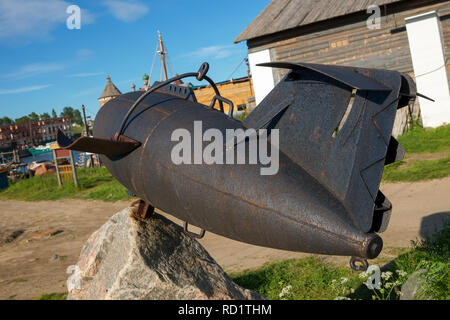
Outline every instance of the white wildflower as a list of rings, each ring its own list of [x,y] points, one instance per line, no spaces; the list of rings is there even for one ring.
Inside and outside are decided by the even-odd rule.
[[[343,297],[339,296],[334,299],[335,300],[351,300],[351,299],[347,297]]]
[[[341,280],[341,284],[343,284],[347,282],[348,282],[349,279],[344,277],[342,277]]]
[[[293,286],[289,285],[286,287],[282,288],[282,290],[280,294],[279,295],[280,298],[284,297],[284,296],[289,294],[291,289],[293,288],[291,287]]]
[[[360,279],[364,279],[368,277],[368,276],[367,272],[362,272],[358,275]]]
[[[397,274],[402,277],[403,277],[407,276],[407,272],[406,272],[402,270],[396,270]]]
[[[382,278],[387,281],[388,280],[389,280],[392,275],[392,272],[388,271],[387,272],[383,272],[381,275]]]

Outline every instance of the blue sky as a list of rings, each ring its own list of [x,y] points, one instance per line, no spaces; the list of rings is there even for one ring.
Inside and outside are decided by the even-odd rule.
[[[80,108],[83,103],[93,117],[99,108],[97,99],[105,86],[107,72],[121,92],[128,92],[133,81],[138,88],[143,86],[142,75],[150,72],[157,41],[157,31],[161,30],[169,55],[169,74],[196,71],[203,60],[210,63],[209,74],[216,82],[226,80],[247,54],[246,43],[233,44],[233,40],[270,2],[270,0],[221,1],[211,0],[161,0],[157,1],[129,0],[69,1],[57,0],[0,0],[0,117],[18,118],[33,111],[38,113],[49,112],[54,108],[59,114],[65,105]],[[65,22],[69,16],[65,11],[71,3],[81,7],[81,29],[68,30]],[[159,80],[160,75],[159,60],[157,60],[151,81]],[[246,75],[247,68],[243,63],[232,78]]]

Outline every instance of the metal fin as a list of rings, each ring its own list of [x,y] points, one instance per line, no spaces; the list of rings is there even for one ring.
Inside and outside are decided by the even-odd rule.
[[[265,63],[257,64],[257,66],[263,66],[279,68],[285,68],[294,70],[307,69],[317,72],[334,79],[358,90],[375,91],[391,91],[392,89],[380,83],[374,79],[356,71],[355,69],[356,68],[330,65],[324,65],[304,63],[269,62],[271,63]]]
[[[346,212],[354,225],[366,233],[372,229],[375,202],[379,188],[396,113],[400,103],[407,103],[410,99],[400,102],[402,84],[405,93],[415,95],[415,88],[402,73],[387,70],[315,65],[309,64],[272,63],[263,65],[295,69],[284,77],[247,118],[243,125],[252,127],[266,122],[265,118],[273,112],[283,109],[283,99],[293,93],[295,99],[291,105],[274,118],[273,129],[280,129],[280,143],[279,150],[331,192],[346,207]],[[401,159],[403,149],[394,141],[392,145],[387,163]],[[357,89],[354,97],[352,88]],[[334,133],[340,127],[339,133]]]
[[[129,153],[139,147],[141,143],[125,136],[119,136],[118,141],[107,139],[87,137],[81,137],[74,141],[65,136],[62,131],[58,130],[57,139],[58,144],[61,148],[79,151],[89,152],[103,154],[109,156],[121,156]]]
[[[391,137],[387,151],[385,161],[385,165],[387,165],[403,159],[405,154],[405,150],[401,144],[393,137],[391,135]]]
[[[260,117],[247,117],[244,122],[244,126],[258,130],[262,128],[266,125],[272,120],[279,114],[287,108],[294,102],[295,98],[292,94],[289,94],[282,102],[275,105],[270,109],[267,113]]]

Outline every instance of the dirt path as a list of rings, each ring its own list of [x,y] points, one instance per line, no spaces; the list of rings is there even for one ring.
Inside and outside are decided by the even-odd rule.
[[[92,232],[96,230],[115,213],[127,206],[128,202],[107,203],[96,201],[72,200],[29,202],[15,201],[1,201],[0,206],[0,299],[14,298],[18,299],[35,298],[44,293],[61,292],[66,291],[67,267],[76,263],[82,246]],[[395,206],[388,230],[382,236],[386,247],[408,247],[411,241],[441,227],[444,217],[450,215],[450,178],[426,182],[386,184],[380,188]],[[205,238],[200,241],[221,266],[228,271],[235,271],[258,267],[267,261],[306,256],[305,254],[288,252],[253,246],[228,239],[207,232]],[[331,257],[334,261],[347,262],[348,257]],[[169,217],[178,222],[179,220]]]

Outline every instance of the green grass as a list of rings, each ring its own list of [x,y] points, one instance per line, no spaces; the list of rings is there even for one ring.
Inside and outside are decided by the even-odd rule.
[[[405,149],[407,153],[434,153],[439,152],[446,151],[450,150],[450,125],[449,125],[431,129],[424,129],[418,126],[414,126],[412,129],[401,136],[397,139],[400,143]]]
[[[309,300],[335,299],[339,297],[345,297],[349,299],[399,299],[400,287],[412,273],[420,269],[427,269],[426,276],[428,285],[420,294],[431,299],[450,300],[449,279],[450,269],[449,265],[450,257],[450,219],[441,231],[437,233],[430,239],[413,243],[412,247],[405,253],[403,249],[397,251],[401,254],[382,269],[385,273],[392,272],[391,278],[382,280],[383,284],[383,292],[376,290],[369,290],[364,283],[365,279],[360,278],[360,273],[343,266],[336,266],[326,262],[322,259],[315,257],[289,260],[267,264],[258,269],[239,273],[230,274],[231,278],[242,287],[255,291],[270,299]],[[387,283],[392,283],[396,281],[400,282],[394,287],[387,288]],[[289,286],[291,287],[288,293],[280,295]],[[406,275],[400,276],[397,270],[406,272]]]
[[[445,156],[445,152],[450,150],[450,125],[440,127],[433,129],[424,129],[419,126],[415,125],[412,129],[398,138],[401,145],[405,148],[406,154],[405,158],[409,158],[408,162],[404,161],[400,161],[389,165],[384,168],[383,177],[383,181],[394,182],[411,182],[445,178],[450,175],[450,157]],[[444,158],[435,160],[415,160],[413,154],[436,153],[439,152],[444,152]]]
[[[62,292],[64,293],[57,293],[43,294],[38,297],[37,300],[66,300],[67,298],[68,293],[66,292]]]
[[[57,179],[56,175],[46,175],[36,176],[29,179],[19,180],[15,182],[10,182],[9,188],[0,191],[0,199],[9,199],[30,201],[47,200],[56,200],[65,198],[103,200],[111,202],[119,200],[129,200],[130,198],[126,192],[126,188],[121,185],[105,168],[86,168],[77,170],[79,181],[79,188],[75,187],[72,180],[65,182],[62,187],[58,187]]]
[[[340,294],[332,285],[332,281],[336,279],[347,278],[355,287],[361,283],[356,273],[348,268],[333,266],[316,257],[310,257],[301,259],[293,259],[280,262],[266,264],[262,268],[237,274],[231,274],[232,279],[241,286],[257,292],[270,299],[279,300],[280,298],[298,300],[334,299]],[[280,294],[286,286],[292,286],[290,293],[281,297]]]
[[[408,181],[412,182],[444,178],[450,175],[450,157],[436,160],[411,161],[407,163],[404,161],[399,161],[386,166],[383,173],[383,180],[390,182],[404,182]]]

